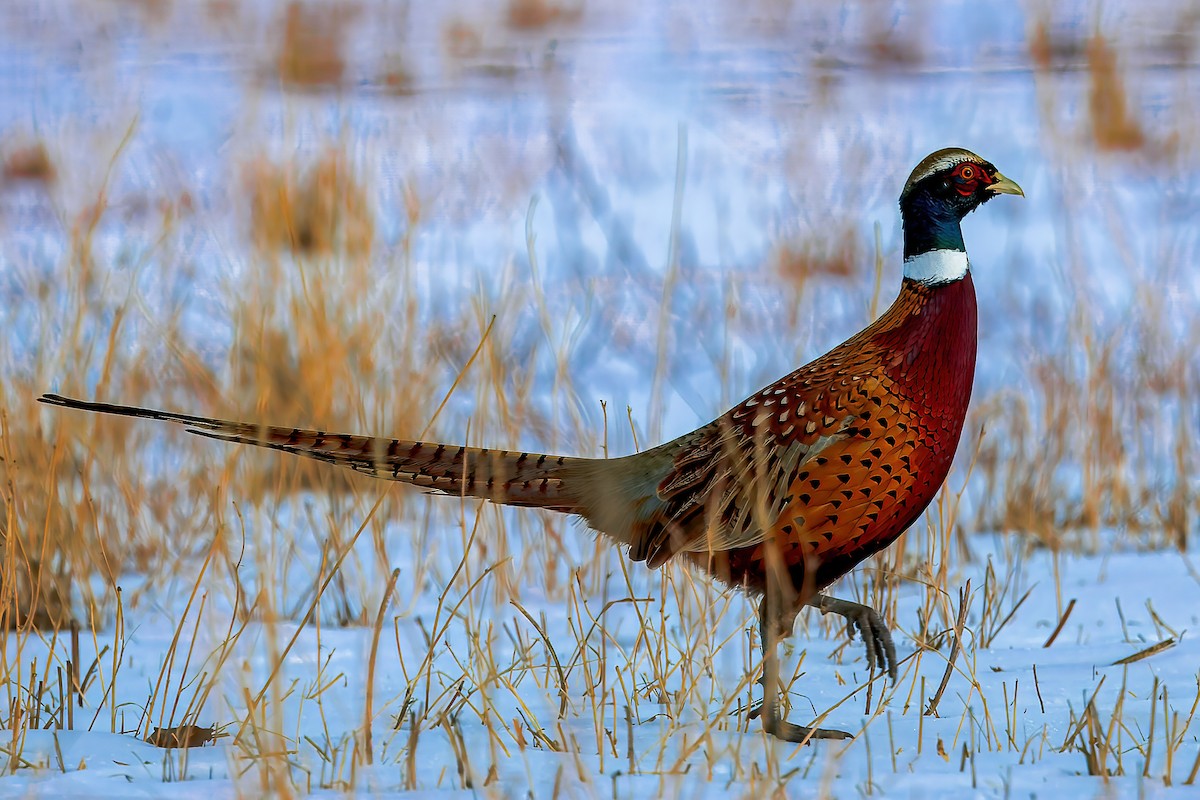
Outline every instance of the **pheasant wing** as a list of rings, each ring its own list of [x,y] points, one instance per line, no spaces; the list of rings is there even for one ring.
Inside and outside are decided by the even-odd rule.
[[[784,510],[798,505],[799,481],[851,441],[869,444],[870,431],[860,422],[875,409],[871,398],[879,393],[878,378],[839,375],[835,365],[821,359],[754,395],[712,423],[676,441],[676,458],[656,489],[659,501],[634,535],[631,556],[655,568],[679,552],[717,552],[752,546],[764,541]]]

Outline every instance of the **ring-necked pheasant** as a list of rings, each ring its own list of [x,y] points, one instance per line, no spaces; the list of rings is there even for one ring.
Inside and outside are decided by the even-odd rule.
[[[898,298],[877,321],[836,348],[756,393],[701,429],[639,454],[613,459],[573,458],[247,424],[134,407],[81,401],[47,393],[40,400],[52,405],[181,423],[202,436],[286,451],[439,492],[580,515],[594,529],[629,547],[629,557],[655,569],[677,556],[762,599],[759,612],[764,652],[764,701],[760,711],[765,731],[787,741],[845,737],[850,734],[789,724],[777,715],[778,639],[791,634],[796,614],[806,605],[845,616],[864,638],[870,670],[878,663],[895,680],[896,656],[891,636],[878,614],[866,606],[822,595],[820,591],[868,557],[891,543],[923,513],[946,477],[960,437],[972,387],[976,355],[976,300],[960,225],[961,218],[996,195],[1024,193],[983,158],[963,149],[945,149],[929,155],[913,170],[900,196],[904,238],[904,278]]]

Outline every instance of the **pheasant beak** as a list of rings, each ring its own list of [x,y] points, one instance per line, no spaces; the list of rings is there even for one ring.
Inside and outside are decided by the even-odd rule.
[[[986,190],[994,194],[1006,194],[1017,195],[1024,197],[1024,192],[1018,184],[997,171],[994,175],[994,181],[985,187]]]

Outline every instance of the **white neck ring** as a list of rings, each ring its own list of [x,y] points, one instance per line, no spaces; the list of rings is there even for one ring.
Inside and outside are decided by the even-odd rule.
[[[904,277],[929,285],[955,281],[964,277],[970,268],[967,253],[959,250],[937,249],[906,258],[904,262]]]

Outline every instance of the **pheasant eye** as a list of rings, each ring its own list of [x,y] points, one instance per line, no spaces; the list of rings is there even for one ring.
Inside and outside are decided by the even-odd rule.
[[[975,168],[969,165],[965,165],[960,170],[960,177],[965,180],[972,180],[975,176]]]

